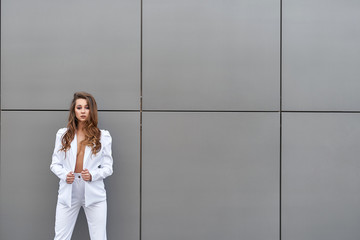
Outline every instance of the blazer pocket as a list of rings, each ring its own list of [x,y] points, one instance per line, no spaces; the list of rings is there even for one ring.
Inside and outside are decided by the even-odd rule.
[[[90,195],[96,198],[102,198],[106,197],[106,192],[105,188],[104,183],[103,181],[95,181],[93,182],[86,182],[88,183],[88,187],[87,190]]]
[[[71,184],[67,184],[65,181],[61,180],[59,182],[58,199],[59,203],[61,203],[65,205],[70,206],[71,202],[71,196],[72,186]]]

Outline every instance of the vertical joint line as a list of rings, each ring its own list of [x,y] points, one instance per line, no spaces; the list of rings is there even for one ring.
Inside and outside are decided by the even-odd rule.
[[[283,47],[282,40],[283,35],[282,30],[283,32],[282,25],[283,20],[282,15],[282,0],[280,0],[280,50],[280,57],[279,61],[280,60],[279,64],[280,64],[279,68],[280,74],[279,73],[280,87],[280,128],[279,155],[279,239],[281,240],[282,238],[282,109],[282,59],[282,45]]]
[[[142,63],[142,55],[143,51],[142,47],[143,43],[142,40],[143,28],[142,30],[143,22],[143,0],[140,0],[140,127],[140,147],[139,151],[140,151],[139,157],[140,155],[139,164],[140,165],[139,172],[140,177],[139,182],[139,194],[140,198],[139,203],[139,240],[143,239],[142,238],[142,113],[143,99],[143,95],[142,72],[143,68]]]

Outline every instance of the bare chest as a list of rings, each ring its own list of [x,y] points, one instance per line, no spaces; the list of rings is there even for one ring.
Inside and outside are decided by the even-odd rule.
[[[76,161],[75,168],[74,172],[79,173],[83,170],[83,165],[85,150],[85,144],[81,143],[84,139],[84,136],[78,136],[77,139],[77,150]]]

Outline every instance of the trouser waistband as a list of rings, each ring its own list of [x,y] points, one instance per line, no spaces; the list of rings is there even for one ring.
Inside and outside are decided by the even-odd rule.
[[[75,179],[76,180],[82,180],[81,173],[74,173]]]

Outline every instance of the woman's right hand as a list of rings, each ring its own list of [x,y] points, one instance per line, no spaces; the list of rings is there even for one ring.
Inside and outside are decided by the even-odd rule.
[[[74,182],[75,176],[73,172],[72,171],[68,173],[66,178],[66,182],[69,184],[72,184]]]

